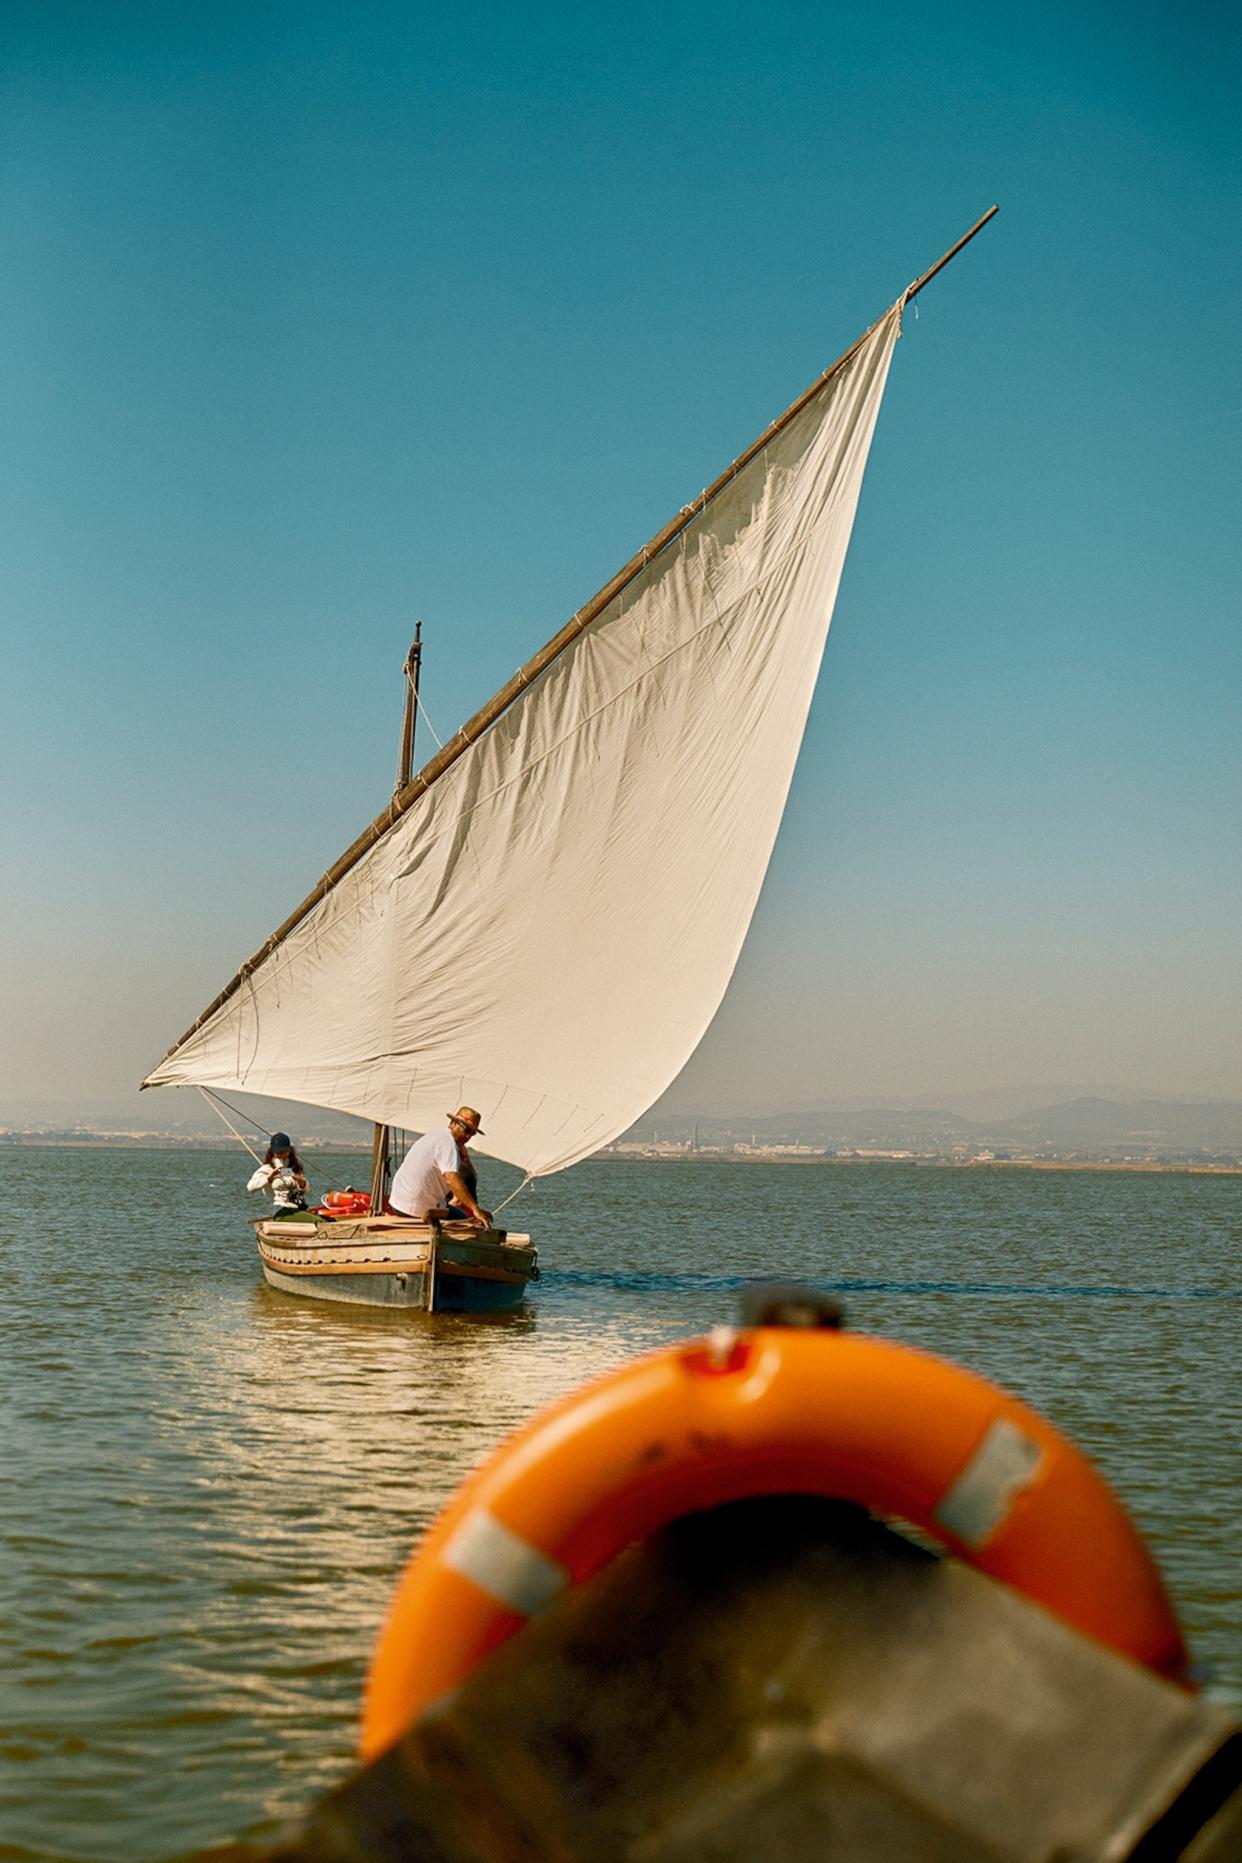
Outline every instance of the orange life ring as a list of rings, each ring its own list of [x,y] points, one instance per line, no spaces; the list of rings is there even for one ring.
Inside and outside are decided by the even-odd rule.
[[[371,1201],[369,1194],[348,1188],[341,1191],[330,1191],[325,1194],[322,1207],[329,1213],[336,1216],[362,1216],[370,1213]]]
[[[660,1350],[592,1383],[540,1415],[506,1442],[460,1490],[406,1566],[373,1659],[364,1706],[361,1751],[367,1760],[393,1744],[427,1706],[458,1686],[479,1661],[549,1603],[564,1585],[585,1581],[628,1544],[681,1516],[744,1497],[783,1493],[815,1494],[853,1501],[916,1525],[981,1570],[1015,1587],[1080,1631],[1174,1680],[1184,1681],[1188,1656],[1156,1566],[1124,1508],[1086,1458],[1042,1416],[985,1379],[925,1352],[873,1337],[822,1330],[762,1327]]]

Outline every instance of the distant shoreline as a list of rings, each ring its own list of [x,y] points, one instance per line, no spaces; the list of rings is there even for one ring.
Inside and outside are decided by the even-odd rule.
[[[883,1166],[933,1170],[1024,1170],[1054,1172],[1116,1172],[1134,1174],[1242,1175],[1242,1164],[1184,1162],[1034,1159],[951,1159],[936,1157],[856,1157],[747,1154],[675,1153],[660,1155],[620,1154],[603,1150],[584,1162],[649,1166],[720,1165],[839,1166],[871,1168]],[[173,1152],[230,1156],[235,1147],[224,1141],[119,1136],[42,1137],[38,1134],[0,1134],[0,1150],[66,1149]],[[359,1156],[368,1148],[343,1141],[300,1141],[300,1149],[309,1156]]]
[[[965,1168],[1028,1169],[1054,1171],[1115,1171],[1145,1173],[1168,1173],[1226,1175],[1242,1175],[1242,1164],[1183,1163],[1132,1161],[1103,1161],[1025,1160],[969,1160]]]
[[[605,1152],[594,1154],[590,1162],[651,1165],[696,1163],[709,1164],[763,1164],[787,1166],[891,1166],[943,1170],[1023,1169],[1040,1171],[1160,1173],[1242,1175],[1242,1163],[1199,1163],[1187,1162],[1030,1159],[950,1159],[934,1157],[857,1157],[764,1155],[760,1154],[709,1154],[627,1155]]]

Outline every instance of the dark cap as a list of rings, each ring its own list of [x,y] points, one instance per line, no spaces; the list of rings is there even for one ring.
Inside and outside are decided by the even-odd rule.
[[[292,1150],[292,1144],[288,1135],[282,1132],[277,1132],[271,1135],[270,1149],[275,1152]]]

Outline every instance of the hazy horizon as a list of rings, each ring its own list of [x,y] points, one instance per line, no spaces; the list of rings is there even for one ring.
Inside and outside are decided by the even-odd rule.
[[[1121,1106],[1242,1106],[1242,1100],[1174,1092],[1133,1092],[1109,1083],[1061,1083],[880,1101],[864,1099],[789,1101],[781,1103],[685,1101],[669,1096],[655,1103],[634,1127],[699,1120],[739,1123],[869,1112],[901,1114],[945,1113],[969,1122],[1001,1122],[1088,1100]],[[48,1099],[0,1098],[0,1127],[19,1131],[50,1127],[229,1136],[228,1129],[213,1108],[192,1089],[155,1090],[116,1099]],[[347,1139],[356,1126],[359,1144],[369,1144],[370,1126],[358,1117],[311,1105],[236,1093],[224,1096],[234,1123],[254,1143],[257,1129],[281,1129]]]

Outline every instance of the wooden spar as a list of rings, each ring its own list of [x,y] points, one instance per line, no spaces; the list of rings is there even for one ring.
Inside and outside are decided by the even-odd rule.
[[[421,797],[607,607],[642,570],[692,524],[716,495],[792,421],[835,374],[849,362],[876,326],[871,325],[690,504],[684,507],[637,553],[443,746],[418,775],[399,789],[383,812],[364,830],[295,910],[289,915],[162,1058],[159,1067],[189,1040],[222,1006],[339,882]],[[909,302],[966,245],[999,210],[994,204],[938,261],[907,288],[899,302]]]
[[[932,278],[947,265],[999,210],[998,205],[994,203],[981,218],[926,272],[909,287],[904,295],[904,301],[908,302],[917,295]]]

